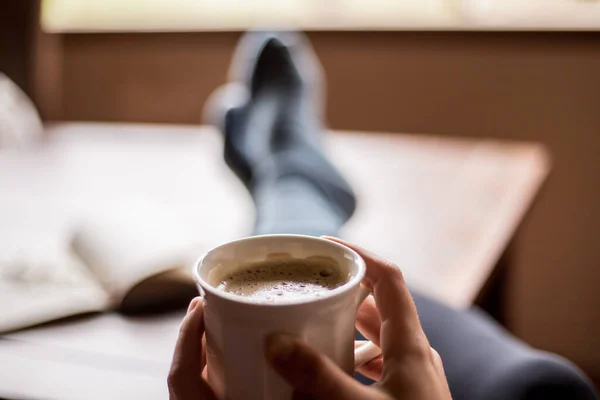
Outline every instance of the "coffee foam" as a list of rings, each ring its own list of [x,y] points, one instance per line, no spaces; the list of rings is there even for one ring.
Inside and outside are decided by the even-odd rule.
[[[311,257],[304,259],[272,259],[261,262],[243,266],[233,273],[226,275],[216,287],[220,290],[237,295],[259,301],[271,302],[284,301],[302,298],[317,298],[334,289],[348,282],[348,276],[343,274],[339,264],[333,259],[326,257]]]

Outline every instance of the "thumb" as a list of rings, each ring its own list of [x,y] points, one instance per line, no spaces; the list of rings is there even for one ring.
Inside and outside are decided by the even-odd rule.
[[[267,337],[265,349],[267,359],[275,370],[297,391],[307,395],[310,395],[316,399],[339,400],[348,400],[368,398],[363,391],[364,387],[356,382],[336,365],[333,361],[317,352],[305,343],[287,334],[276,334]]]

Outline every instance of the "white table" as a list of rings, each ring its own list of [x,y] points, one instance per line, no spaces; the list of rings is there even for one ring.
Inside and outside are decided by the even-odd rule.
[[[549,169],[548,156],[539,144],[465,140],[416,135],[347,132],[329,135],[330,156],[346,175],[358,193],[359,209],[343,231],[343,236],[395,261],[403,270],[411,286],[453,307],[467,308],[479,293],[535,196]],[[251,199],[222,162],[221,137],[210,128],[182,126],[95,124],[60,124],[48,128],[47,143],[40,149],[24,154],[0,153],[0,238],[3,245],[19,245],[26,238],[33,251],[60,251],[74,223],[88,212],[109,212],[119,200],[152,199],[174,210],[190,226],[206,248],[251,232],[253,209]],[[115,313],[77,318],[0,336],[0,397],[59,399],[166,399],[165,379],[182,312],[152,317],[127,317]]]

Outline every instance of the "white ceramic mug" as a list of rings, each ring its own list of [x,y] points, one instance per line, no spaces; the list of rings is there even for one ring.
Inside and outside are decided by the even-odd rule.
[[[361,284],[365,271],[365,262],[356,252],[338,243],[314,237],[295,235],[266,235],[246,238],[228,243],[211,250],[200,259],[194,269],[194,274],[205,305],[205,324],[207,343],[208,380],[221,399],[234,400],[285,400],[291,398],[292,389],[267,363],[264,354],[264,340],[270,333],[283,332],[291,334],[304,340],[317,350],[328,356],[347,373],[352,373],[356,366],[369,361],[380,353],[379,349],[369,342],[354,351],[354,327],[357,308],[369,293]],[[317,298],[287,300],[271,304],[262,303],[217,289],[215,277],[222,276],[250,263],[260,262],[275,254],[301,259],[313,256],[323,256],[333,258],[348,276],[347,283]]]

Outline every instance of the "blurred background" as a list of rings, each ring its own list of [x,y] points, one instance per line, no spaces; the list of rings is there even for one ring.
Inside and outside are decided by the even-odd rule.
[[[137,129],[135,124],[153,124],[150,130],[166,125],[200,125],[202,108],[212,91],[226,81],[230,57],[242,32],[255,26],[305,29],[322,63],[327,79],[327,122],[335,130],[410,134],[415,140],[428,135],[465,140],[527,141],[543,144],[552,161],[552,171],[525,216],[503,246],[496,271],[476,300],[515,335],[536,347],[567,356],[600,384],[600,170],[600,1],[590,0],[367,0],[171,0],[0,0],[0,70],[29,96],[46,128],[70,122],[128,123],[128,129]],[[226,206],[231,197],[248,197],[232,183],[223,183]],[[170,194],[163,199],[166,205],[185,194],[171,181]],[[134,132],[137,139],[126,146],[144,143],[142,130]],[[187,171],[185,184],[193,184],[193,172]],[[185,171],[184,162],[170,167],[175,171]],[[212,239],[227,239],[229,231]],[[87,124],[76,136],[86,135]],[[186,135],[172,137],[184,143]],[[226,179],[217,170],[215,180]],[[231,214],[232,221],[245,210]]]

